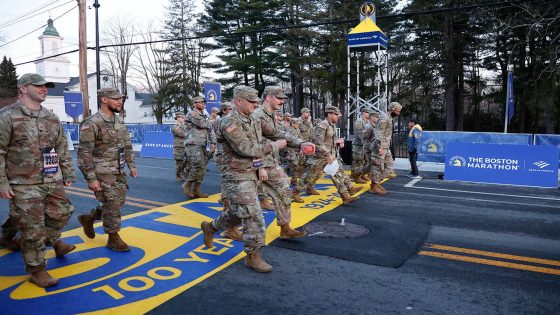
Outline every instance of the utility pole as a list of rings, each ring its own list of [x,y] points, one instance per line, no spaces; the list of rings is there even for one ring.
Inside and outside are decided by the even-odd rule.
[[[87,70],[87,44],[86,21],[85,0],[77,0],[78,4],[79,14],[79,67],[80,89],[82,93],[83,99],[83,118],[89,117],[90,112],[89,111],[89,102]]]
[[[97,0],[95,0],[94,5],[93,5],[95,9],[95,18],[96,46],[95,50],[96,54],[96,84],[97,84],[96,88],[98,91],[101,87],[100,72],[100,58],[99,29],[99,25],[98,10],[100,6],[100,5]],[[98,101],[98,109],[100,105]]]

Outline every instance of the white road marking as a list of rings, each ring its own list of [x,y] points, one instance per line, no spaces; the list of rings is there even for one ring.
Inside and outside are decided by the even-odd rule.
[[[438,188],[424,187],[410,186],[406,186],[404,187],[409,187],[417,189],[433,190],[438,191],[444,191],[464,193],[471,194],[475,194],[495,196],[513,197],[518,198],[536,199],[541,200],[545,200],[560,201],[560,199],[556,198],[540,196],[515,195],[511,194],[492,193],[472,191],[459,190],[449,189]]]
[[[421,176],[420,178],[416,178],[411,180],[411,181],[404,185],[404,187],[412,187],[423,178]]]

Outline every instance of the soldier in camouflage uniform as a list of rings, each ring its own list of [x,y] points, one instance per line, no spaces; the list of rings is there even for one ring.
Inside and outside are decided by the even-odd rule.
[[[322,176],[324,167],[338,159],[339,168],[336,174],[331,177],[332,180],[342,198],[344,204],[348,204],[358,198],[351,196],[360,191],[361,188],[353,187],[348,176],[344,172],[343,165],[339,155],[339,148],[342,148],[344,144],[344,139],[340,138],[336,140],[336,124],[341,114],[338,108],[333,106],[329,106],[325,109],[326,119],[320,123],[316,125],[314,132],[314,142],[316,146],[316,154],[310,157],[306,163],[306,170],[302,179],[293,191],[294,199],[300,194],[303,189],[308,193],[312,195],[320,195],[313,187],[316,181]]]
[[[300,118],[301,120],[300,128],[299,126],[301,133],[301,138],[306,142],[312,142],[313,140],[313,131],[314,127],[312,121],[310,111],[309,109],[305,107],[301,109],[301,114]]]
[[[223,151],[222,155],[224,168],[222,175],[225,182],[227,197],[230,203],[227,211],[221,213],[219,217],[210,222],[202,222],[201,226],[204,236],[204,244],[209,248],[213,247],[213,236],[216,231],[235,227],[241,223],[243,227],[244,250],[247,254],[244,265],[258,272],[270,272],[273,268],[260,257],[259,250],[264,245],[265,237],[265,223],[262,211],[257,200],[257,191],[258,173],[263,167],[263,159],[268,153],[282,149],[286,144],[286,140],[282,139],[272,142],[263,137],[259,122],[254,120],[250,114],[257,108],[259,100],[256,89],[244,86],[237,86],[234,90],[234,100],[235,108],[231,115],[221,118],[219,129],[223,138],[222,146]]]
[[[104,230],[108,237],[107,247],[115,251],[129,251],[130,247],[121,239],[118,233],[121,226],[121,208],[125,201],[128,188],[125,169],[127,165],[132,177],[137,177],[137,170],[135,166],[132,146],[127,128],[122,117],[116,114],[121,112],[123,107],[123,95],[115,88],[108,87],[97,90],[97,95],[101,103],[99,111],[85,119],[80,125],[80,146],[78,150],[78,166],[82,172],[90,190],[94,192],[95,196],[99,203],[97,207],[91,210],[90,214],[80,215],[78,219],[82,226],[86,236],[92,239],[96,236],[93,226],[95,220],[102,220]]]
[[[386,190],[380,185],[383,178],[387,177],[391,174],[393,165],[393,157],[389,149],[393,128],[393,119],[399,115],[403,107],[398,102],[391,102],[388,107],[386,115],[382,115],[375,129],[374,128],[376,141],[379,141],[377,147],[375,144],[372,148],[372,162],[371,181],[370,192],[377,194],[385,194]]]
[[[351,177],[355,183],[360,184],[364,184],[368,181],[361,177],[361,171],[363,167],[365,158],[364,154],[364,150],[362,138],[362,134],[364,127],[368,120],[369,116],[369,110],[364,107],[360,109],[360,117],[357,118],[354,123],[354,135],[352,145],[352,153],[353,153],[351,169]]]
[[[45,257],[46,245],[53,245],[56,257],[62,257],[76,248],[60,240],[60,231],[67,223],[73,212],[73,207],[67,197],[64,187],[70,187],[76,178],[68,150],[67,140],[59,119],[55,114],[40,105],[47,97],[48,88],[54,87],[53,83],[46,81],[41,75],[28,73],[21,76],[17,82],[19,98],[17,102],[3,109],[0,113],[0,183],[0,198],[8,198],[10,208],[8,229],[13,231],[12,224],[21,234],[21,249],[26,271],[31,274],[30,281],[40,287],[48,287],[58,284],[58,279],[52,277],[46,270],[47,261]]]
[[[291,201],[292,195],[289,185],[289,178],[280,164],[279,152],[274,150],[265,156],[264,163],[264,168],[260,170],[259,178],[262,182],[264,188],[265,194],[271,197],[273,201],[277,222],[281,229],[280,238],[304,237],[305,233],[294,230],[290,227],[291,217]],[[272,141],[281,139],[285,139],[290,147],[298,150],[302,150],[308,146],[312,147],[312,155],[315,146],[311,143],[306,143],[290,134],[284,131],[275,119],[274,114],[275,110],[279,110],[283,106],[287,96],[282,88],[278,86],[266,86],[262,96],[263,104],[252,113],[251,117],[259,123],[263,136]],[[299,202],[303,201],[300,196]]]
[[[176,165],[175,164],[176,180],[179,181],[185,179],[186,164],[185,149],[185,144],[184,144],[186,136],[185,115],[181,112],[177,112],[175,115],[176,123],[171,129],[173,136],[174,140],[173,149],[173,154]]]
[[[209,196],[199,190],[205,175],[209,154],[207,150],[207,145],[210,145],[210,154],[215,150],[215,140],[214,135],[211,131],[211,126],[208,117],[204,114],[205,104],[205,98],[198,96],[192,99],[194,109],[187,114],[186,123],[188,131],[185,142],[185,148],[188,166],[186,182],[183,185],[183,192],[190,198],[205,198]]]
[[[2,233],[0,240],[0,245],[13,251],[19,251],[21,248],[21,239],[16,236],[18,231],[13,222],[11,217],[9,215],[4,222],[1,227]]]
[[[288,163],[288,168],[290,169],[291,175],[290,185],[296,186],[298,180],[300,180],[303,175],[305,166],[305,160],[303,154],[299,148],[286,147],[285,149],[287,153],[286,156]],[[301,118],[292,119],[291,127],[288,131],[291,136],[297,138],[303,139],[301,135],[300,127],[301,123]],[[293,201],[302,203],[303,201],[301,198]]]
[[[364,129],[362,133],[363,144],[364,154],[364,165],[360,173],[362,178],[369,180],[369,176],[371,169],[372,165],[371,160],[372,149],[374,144],[375,136],[374,130],[376,126],[379,119],[379,112],[372,109],[369,113],[369,117],[368,122],[364,125]]]

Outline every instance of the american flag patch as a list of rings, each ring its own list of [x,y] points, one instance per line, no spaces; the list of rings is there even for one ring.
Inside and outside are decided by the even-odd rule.
[[[226,130],[229,134],[230,133],[236,129],[237,129],[237,125],[233,124],[232,125],[226,128]]]

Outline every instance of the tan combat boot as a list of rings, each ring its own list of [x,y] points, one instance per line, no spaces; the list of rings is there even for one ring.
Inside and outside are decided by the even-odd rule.
[[[95,220],[91,215],[87,214],[85,215],[79,215],[78,218],[79,223],[82,225],[84,233],[87,237],[91,239],[95,238],[95,233],[93,225]]]
[[[61,258],[67,254],[75,249],[77,247],[74,245],[68,244],[59,239],[54,245],[53,248],[55,252],[56,257]]]
[[[194,191],[193,193],[192,188],[193,182],[191,181],[185,181],[182,185],[182,187],[184,194],[190,198],[195,198]]]
[[[58,279],[53,277],[46,271],[44,267],[39,270],[31,273],[29,280],[30,282],[35,284],[40,287],[44,288],[53,286],[57,284],[59,280]]]
[[[292,191],[292,200],[297,203],[304,203],[304,201],[300,194],[300,191],[296,188],[295,187]]]
[[[236,228],[231,228],[226,230],[222,233],[225,237],[238,241],[242,241],[243,239],[242,233]]]
[[[312,186],[307,186],[305,189],[306,192],[311,195],[320,195],[320,193],[316,191],[314,187]]]
[[[260,200],[260,206],[262,210],[273,210],[275,209],[273,204],[267,199],[263,199],[265,200]]]
[[[14,238],[2,237],[0,240],[0,245],[12,251],[19,251],[21,248],[21,239],[19,238]]]
[[[217,230],[212,226],[211,222],[207,222],[203,221],[201,224],[201,229],[203,233],[204,237],[204,243],[207,248],[211,248],[214,247],[213,242],[213,238],[214,234]]]
[[[285,224],[280,226],[281,227],[280,236],[281,239],[296,238],[304,237],[307,233],[303,231],[298,231],[291,228],[289,224]]]
[[[352,196],[361,191],[361,188],[357,187],[351,187],[348,191],[349,195],[351,195]]]
[[[271,266],[265,261],[261,258],[259,252],[254,252],[256,253],[248,254],[246,257],[244,263],[245,266],[252,269],[257,272],[264,273],[271,272],[272,270],[272,266]]]
[[[366,182],[369,182],[370,180],[369,176],[366,174],[364,174],[359,177]]]
[[[118,233],[108,233],[109,238],[107,243],[106,246],[107,247],[115,251],[119,252],[123,252],[130,251],[130,247],[121,239]]]
[[[373,194],[377,194],[382,195],[386,194],[386,193],[378,183],[371,183],[369,192]]]
[[[206,198],[210,195],[201,192],[200,189],[200,187],[201,183],[195,183],[194,186],[194,197],[197,198]]]
[[[392,171],[387,177],[393,179],[397,177],[398,176],[396,172]]]
[[[360,174],[356,173],[352,173],[354,174],[350,174],[352,175],[350,176],[353,181],[358,184],[363,184],[367,183],[365,181],[361,179]]]
[[[356,200],[360,197],[357,196],[355,197],[349,196],[351,195],[347,192],[341,194],[341,197],[344,205],[347,205]]]

